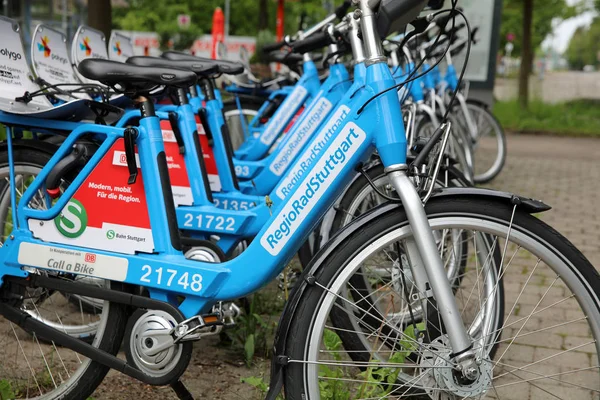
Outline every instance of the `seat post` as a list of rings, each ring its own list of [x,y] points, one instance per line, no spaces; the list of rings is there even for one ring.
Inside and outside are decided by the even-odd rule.
[[[208,101],[217,99],[216,98],[214,92],[214,87],[213,83],[210,79],[202,77],[200,81],[200,85],[201,87],[206,100]]]
[[[155,111],[154,105],[151,99],[141,95],[140,95],[136,97],[135,96],[134,102],[140,109],[142,119],[143,118],[155,116],[156,116]]]
[[[179,105],[184,105],[189,104],[189,103],[186,90],[182,88],[178,88],[177,91],[177,99],[179,103]]]

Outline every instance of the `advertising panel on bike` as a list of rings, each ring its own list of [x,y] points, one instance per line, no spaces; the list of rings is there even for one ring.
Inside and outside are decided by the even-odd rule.
[[[71,64],[69,57],[67,44],[65,35],[60,32],[40,23],[37,27],[32,38],[31,49],[31,58],[33,65],[33,69],[36,75],[51,85],[60,84],[72,84],[78,81]],[[67,101],[71,99],[69,96],[57,94],[57,97]],[[89,98],[89,96],[80,93],[76,93],[72,95],[82,98]]]
[[[22,111],[28,109],[51,108],[51,104],[43,97],[35,97],[26,105],[23,103],[15,102],[15,98],[23,96],[25,92],[33,92],[39,89],[35,83],[31,80],[31,74],[23,48],[19,26],[13,20],[0,16],[0,36],[2,39],[2,44],[0,44],[0,84],[3,88],[0,92],[0,109],[7,111],[18,110]]]
[[[133,46],[130,38],[117,32],[113,31],[111,34],[108,47],[109,59],[116,61],[125,62],[128,58],[133,56],[134,54]]]
[[[106,46],[106,41],[103,33],[86,26],[81,25],[74,36],[71,49],[71,55],[73,64],[76,66],[82,61],[89,58],[109,59]],[[98,82],[88,79],[78,74],[78,75],[83,82],[98,84]]]
[[[118,139],[109,151],[79,188],[59,215],[52,222],[29,219],[29,226],[35,237],[47,241],[81,246],[128,254],[139,252],[153,252],[154,246],[141,170],[135,184],[128,184],[128,172],[123,139]]]

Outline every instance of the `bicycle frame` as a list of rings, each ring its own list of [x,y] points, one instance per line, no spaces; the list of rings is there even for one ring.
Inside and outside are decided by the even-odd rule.
[[[270,120],[266,127],[258,127],[260,117],[268,105],[268,102],[263,105],[254,119],[250,122],[249,126],[251,134],[249,138],[235,153],[235,157],[241,160],[258,160],[264,157],[298,111],[305,104],[308,99],[316,96],[321,85],[319,79],[317,69],[313,61],[307,58],[303,65],[303,75],[293,88]],[[277,91],[270,96],[269,100],[273,100],[277,95]],[[284,89],[285,92],[290,89]]]
[[[389,67],[376,63],[367,69],[367,86],[356,93],[348,93],[341,102],[348,108],[333,139],[318,156],[302,181],[295,186],[289,196],[273,210],[273,215],[245,252],[233,260],[220,264],[212,264],[185,259],[174,243],[173,232],[177,228],[169,218],[174,213],[167,210],[169,193],[159,159],[165,157],[158,117],[152,116],[141,119],[137,142],[154,244],[154,254],[120,255],[105,251],[91,251],[85,248],[60,244],[49,245],[35,238],[27,228],[29,219],[50,220],[57,216],[92,170],[105,155],[116,140],[124,135],[124,129],[94,125],[82,126],[74,130],[28,189],[19,203],[13,210],[17,210],[17,226],[11,238],[0,251],[6,252],[6,265],[1,267],[3,274],[22,276],[28,274],[19,267],[25,264],[50,270],[48,254],[54,254],[68,261],[92,253],[96,261],[93,272],[86,275],[117,280],[148,287],[153,298],[167,301],[175,294],[187,296],[179,308],[188,317],[206,310],[217,301],[242,297],[261,287],[279,273],[313,229],[320,217],[336,199],[337,195],[354,175],[354,166],[370,156],[373,145],[377,147],[385,166],[405,163],[406,144],[398,100],[394,92],[381,96],[357,116],[357,111],[371,95],[392,84]],[[81,136],[87,133],[106,135],[106,140],[61,197],[47,210],[34,210],[26,206],[43,184],[49,172]],[[183,275],[201,281],[193,287],[174,283],[181,281]],[[175,271],[168,283],[156,276],[165,270]],[[262,260],[263,264],[250,270],[246,265],[255,265],[255,260]]]

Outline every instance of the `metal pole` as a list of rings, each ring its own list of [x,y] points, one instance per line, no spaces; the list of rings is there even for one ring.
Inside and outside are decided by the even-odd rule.
[[[225,41],[229,35],[229,31],[230,11],[230,0],[226,0],[225,3],[225,31],[224,33]]]
[[[67,23],[68,3],[67,1],[68,0],[62,0],[62,28],[65,33],[66,35],[67,33],[68,26]]]

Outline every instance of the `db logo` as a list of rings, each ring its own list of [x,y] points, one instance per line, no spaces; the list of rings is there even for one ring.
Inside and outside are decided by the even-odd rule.
[[[126,154],[124,153],[120,155],[120,159],[119,162],[123,164],[126,164],[127,162]]]
[[[163,136],[163,140],[168,141],[174,141],[175,139],[175,137],[173,131],[163,130],[162,132]]]
[[[85,262],[91,263],[95,263],[96,261],[96,255],[91,253],[86,253],[85,256]]]

